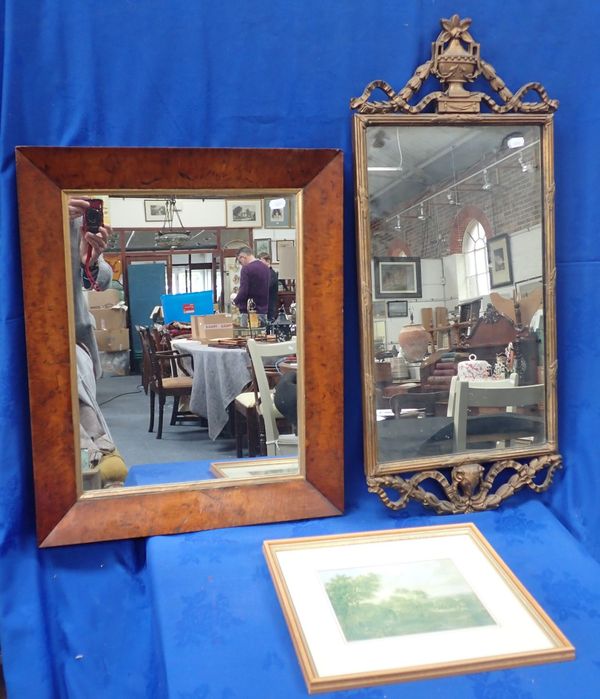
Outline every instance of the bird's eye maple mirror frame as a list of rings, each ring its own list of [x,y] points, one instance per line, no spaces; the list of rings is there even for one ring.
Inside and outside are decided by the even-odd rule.
[[[342,240],[343,154],[333,149],[199,149],[34,147],[22,146],[16,149],[17,174],[30,399],[37,535],[40,547],[119,539],[342,514],[344,504],[343,486],[342,363]],[[241,483],[203,481],[83,492],[79,465],[78,419],[70,279],[70,253],[66,245],[65,190],[203,194],[286,191],[297,195],[299,240],[297,293],[299,313],[299,416],[300,432],[299,475]]]

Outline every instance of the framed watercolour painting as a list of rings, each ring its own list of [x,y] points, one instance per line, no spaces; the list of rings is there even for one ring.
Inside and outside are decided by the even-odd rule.
[[[279,197],[275,198],[266,198],[264,201],[264,228],[289,228],[291,216],[290,214],[291,206],[291,200],[286,197]]]
[[[473,523],[452,525],[318,537],[265,541],[263,549],[309,692],[322,692],[573,659],[575,649],[490,546]]]
[[[374,294],[375,298],[395,298],[399,297],[418,298],[422,296],[421,283],[421,267],[420,258],[414,257],[374,257],[374,275],[375,281]]]
[[[227,228],[256,228],[262,226],[262,205],[261,200],[227,200]]]
[[[490,284],[491,288],[495,288],[508,285],[512,285],[513,281],[510,242],[508,235],[499,235],[487,240],[488,261],[490,274]]]

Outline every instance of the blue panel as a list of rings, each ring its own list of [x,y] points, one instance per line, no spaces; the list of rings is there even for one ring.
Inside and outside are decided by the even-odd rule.
[[[165,292],[165,276],[166,262],[161,262],[145,264],[141,263],[128,265],[128,284],[131,325],[133,329],[138,325],[146,326],[150,324],[150,316],[154,307],[160,305],[162,296]],[[138,334],[133,330],[132,335],[134,352],[141,357],[141,343]]]
[[[208,315],[214,313],[213,304],[213,292],[210,290],[206,291],[180,294],[164,295],[160,296],[163,309],[164,322],[168,323],[176,321],[183,322],[190,322],[191,315]]]

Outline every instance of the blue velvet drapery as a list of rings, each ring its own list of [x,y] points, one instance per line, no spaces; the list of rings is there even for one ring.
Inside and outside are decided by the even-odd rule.
[[[543,501],[595,558],[600,556],[600,516],[596,502],[599,482],[597,429],[600,391],[597,332],[598,294],[597,196],[599,175],[595,156],[599,144],[600,96],[594,88],[600,3],[561,0],[505,0],[501,4],[482,0],[253,0],[102,0],[2,0],[0,99],[0,321],[2,357],[0,369],[0,433],[3,442],[0,481],[0,639],[9,691],[13,697],[104,697],[229,696],[226,691],[179,693],[167,688],[160,624],[155,625],[148,585],[159,583],[147,575],[145,541],[103,544],[38,551],[35,544],[16,198],[14,147],[22,145],[337,147],[346,153],[345,294],[345,426],[347,486],[351,503],[368,497],[363,484],[356,283],[349,99],[361,93],[367,82],[380,77],[399,89],[428,56],[442,17],[456,13],[473,18],[473,36],[483,44],[483,55],[513,90],[530,80],[540,81],[561,104],[556,120],[556,216],[558,279],[560,445],[566,468]],[[199,557],[212,535],[195,538]],[[540,542],[532,543],[531,556],[540,550]],[[381,508],[381,521],[390,516]],[[518,696],[506,693],[479,696]]]

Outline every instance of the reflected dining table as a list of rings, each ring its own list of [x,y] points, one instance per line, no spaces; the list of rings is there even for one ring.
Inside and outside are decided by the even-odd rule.
[[[208,435],[211,440],[215,440],[226,426],[229,418],[228,407],[235,398],[251,380],[248,355],[246,349],[211,347],[198,341],[183,338],[172,340],[172,347],[193,357],[193,382],[189,409],[208,420]]]

